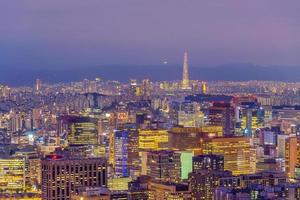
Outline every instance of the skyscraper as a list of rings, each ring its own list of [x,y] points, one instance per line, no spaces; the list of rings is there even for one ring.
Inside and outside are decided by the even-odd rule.
[[[248,174],[255,173],[256,167],[255,162],[256,164],[256,157],[255,150],[252,145],[253,143],[251,138],[247,137],[220,137],[216,138],[208,138],[204,140],[203,150],[205,154],[215,154],[224,156],[224,170],[228,170],[232,171],[233,175]]]
[[[182,87],[182,89],[189,89],[189,79],[188,64],[188,54],[186,51],[184,54],[183,72]]]
[[[179,182],[181,177],[180,178],[181,172],[181,166],[180,157],[181,157],[180,153],[179,153],[172,151],[163,150],[161,151],[152,151],[147,153],[147,175],[151,177],[152,181],[173,182]]]
[[[114,134],[114,154],[115,172],[116,176],[121,177],[127,177],[129,176],[128,165],[128,132],[126,131],[116,131]]]

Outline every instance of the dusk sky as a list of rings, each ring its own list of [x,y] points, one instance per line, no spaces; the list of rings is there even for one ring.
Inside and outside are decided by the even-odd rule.
[[[235,63],[251,63],[266,66],[270,65],[293,66],[300,66],[300,0],[163,0],[32,0],[7,0],[0,2],[0,67],[44,68],[61,67],[67,68],[74,67],[85,67],[101,65],[159,65],[166,61],[171,64],[181,64],[184,50],[188,49],[190,56],[190,63],[194,66],[214,66]]]

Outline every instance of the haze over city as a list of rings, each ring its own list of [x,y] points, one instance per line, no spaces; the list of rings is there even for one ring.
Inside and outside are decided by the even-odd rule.
[[[127,68],[129,72],[134,73],[136,67],[145,68],[155,80],[155,73],[159,74],[159,67],[171,69],[174,67],[179,68],[182,63],[182,55],[185,50],[189,51],[191,68],[206,68],[221,67],[231,65],[242,68],[251,64],[257,66],[273,68],[275,66],[281,70],[286,67],[294,66],[296,71],[299,71],[300,61],[298,54],[300,47],[299,35],[300,31],[299,20],[300,15],[297,9],[300,5],[300,1],[288,1],[283,4],[281,0],[253,1],[227,0],[207,1],[192,0],[188,1],[161,1],[157,0],[147,1],[130,0],[126,1],[106,0],[101,1],[93,0],[84,1],[78,0],[48,0],[44,1],[29,0],[25,1],[0,1],[0,44],[0,72],[5,73],[8,78],[23,79],[15,76],[15,69],[20,69],[24,75],[22,85],[28,81],[31,85],[34,78],[31,74],[47,77],[49,81],[55,77],[56,69],[68,70],[68,80],[73,80],[69,73],[73,68],[75,77],[77,69],[91,69],[98,68],[97,75],[100,76],[103,67],[103,75],[111,74],[107,68]],[[227,77],[213,77],[214,69],[206,75],[212,79],[220,78],[224,80],[230,79],[235,80],[239,79],[234,75]],[[197,78],[205,78],[197,69],[193,75]],[[265,79],[275,80],[279,78],[271,75]],[[258,77],[249,75],[246,79],[261,79]],[[114,79],[123,79],[118,74],[114,74]],[[61,77],[56,81],[62,81]],[[295,81],[294,77],[289,81]],[[164,78],[168,78],[167,73]]]

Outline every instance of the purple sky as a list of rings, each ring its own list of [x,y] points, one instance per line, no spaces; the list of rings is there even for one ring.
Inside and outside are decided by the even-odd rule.
[[[212,66],[233,63],[252,63],[260,65],[295,65],[300,66],[300,0],[294,0],[155,0],[13,0],[0,1],[0,67],[10,66],[17,67],[66,67],[79,66],[83,67],[107,64],[158,65],[165,60],[172,64],[182,63],[183,51],[187,49],[190,55],[190,63],[195,66]]]

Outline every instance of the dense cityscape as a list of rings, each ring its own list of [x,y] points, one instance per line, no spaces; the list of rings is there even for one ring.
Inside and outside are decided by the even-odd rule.
[[[103,77],[64,84],[48,84],[37,78],[34,87],[12,87],[0,85],[0,199],[23,199],[68,200],[105,199],[154,200],[159,199],[178,200],[201,199],[205,200],[256,199],[300,199],[300,149],[299,145],[300,119],[300,83],[268,81],[256,81],[238,82],[189,80],[188,52],[184,52],[182,80],[153,82],[147,78],[141,81],[130,79],[128,83],[122,83],[116,80],[107,80]]]

